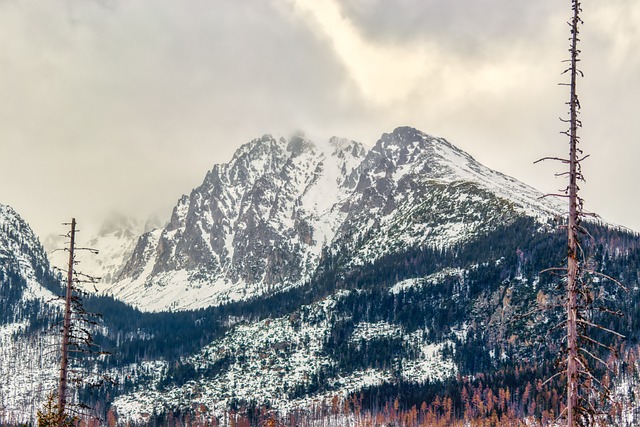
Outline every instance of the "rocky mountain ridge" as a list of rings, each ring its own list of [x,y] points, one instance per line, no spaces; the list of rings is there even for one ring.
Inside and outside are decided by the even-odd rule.
[[[42,245],[27,223],[9,206],[0,204],[0,283],[12,289],[3,289],[4,300],[28,301],[52,297],[51,293],[44,290],[40,284],[45,278],[51,274],[48,257]],[[3,314],[13,310],[2,310]],[[22,285],[17,284],[22,281]]]
[[[145,310],[190,309],[267,295],[300,285],[311,278],[325,251],[348,251],[353,253],[353,263],[368,262],[393,251],[396,246],[448,246],[487,231],[522,214],[534,216],[544,221],[562,210],[552,202],[541,200],[539,192],[509,177],[485,167],[444,139],[431,136],[409,127],[401,127],[385,135],[369,150],[359,143],[335,137],[323,144],[310,141],[300,134],[287,139],[265,135],[240,147],[229,163],[216,165],[207,174],[201,186],[179,200],[166,227],[143,235],[112,285],[104,288],[105,292]]]

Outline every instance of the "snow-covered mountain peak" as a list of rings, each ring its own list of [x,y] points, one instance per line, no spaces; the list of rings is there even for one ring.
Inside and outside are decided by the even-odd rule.
[[[12,207],[8,205],[0,204],[0,226],[4,229],[10,229],[21,233],[26,233],[26,238],[32,238],[37,239],[31,230],[29,226]]]
[[[45,251],[39,240],[30,227],[13,208],[7,205],[0,204],[0,291],[0,295],[5,292],[4,286],[9,286],[12,297],[5,293],[3,296],[4,300],[0,301],[0,312],[4,304],[15,304],[19,301],[41,300],[40,301],[51,299],[53,295],[41,285],[46,281],[51,281],[53,277]],[[1,318],[4,313],[0,313]]]
[[[148,309],[194,308],[276,292],[303,283],[313,275],[325,248],[351,248],[358,262],[382,256],[396,244],[446,246],[478,235],[523,213],[547,219],[556,210],[538,199],[540,193],[516,180],[489,169],[445,140],[409,127],[400,127],[385,135],[369,150],[358,142],[336,137],[323,141],[313,141],[300,132],[288,138],[266,134],[241,146],[228,163],[215,165],[207,174],[201,185],[179,199],[168,225],[157,232],[143,236],[112,287],[107,290],[117,295],[125,291],[129,302]]]
[[[357,144],[356,142],[348,139],[336,136],[333,136],[328,140],[329,146],[333,148],[334,152],[342,151],[345,149],[347,149],[355,144]]]
[[[477,163],[470,155],[454,146],[444,139],[432,136],[410,127],[398,127],[391,133],[384,133],[370,151],[363,165],[365,169],[373,173],[397,175],[398,172],[409,172],[422,174],[434,179],[445,179],[451,181],[460,178],[461,173],[456,173],[458,169],[473,169]],[[395,176],[395,180],[399,180],[400,176]]]
[[[257,138],[241,146],[235,153],[232,159],[228,164],[216,165],[209,175],[210,179],[214,180],[222,175],[227,175],[230,184],[237,185],[252,185],[258,177],[281,168],[288,158],[287,147],[287,141],[283,138],[277,139],[267,133],[260,138]],[[220,169],[226,169],[221,173]]]
[[[185,226],[186,217],[188,212],[189,206],[189,197],[186,195],[182,195],[178,200],[176,205],[173,209],[171,217],[169,222],[166,228],[169,230],[176,230]]]
[[[83,273],[100,279],[100,283],[96,286],[101,289],[113,283],[120,272],[124,263],[129,259],[138,240],[140,235],[144,233],[147,227],[150,227],[158,221],[152,218],[145,222],[116,212],[110,214],[99,228],[97,233],[91,236],[86,236],[81,231],[76,238],[81,246],[98,250],[98,254],[83,252],[77,254],[79,265],[78,269]],[[93,291],[93,286],[90,287],[89,291]]]
[[[36,281],[43,277],[48,271],[49,265],[45,252],[39,240],[30,227],[13,208],[7,205],[0,204],[0,271],[6,272],[10,270],[28,281]]]
[[[396,147],[401,148],[413,145],[417,142],[422,143],[430,143],[437,140],[437,138],[433,136],[408,126],[396,127],[391,133],[383,133],[376,146],[380,146],[389,149],[392,147]]]
[[[144,292],[153,292],[156,284],[166,295],[154,294],[158,309],[164,308],[164,304],[185,301],[192,307],[204,306],[229,299],[240,299],[299,284],[308,278],[316,266],[323,247],[332,243],[337,230],[347,214],[343,206],[357,182],[357,169],[367,151],[360,143],[337,138],[319,143],[306,138],[302,133],[286,139],[265,135],[241,146],[228,163],[215,165],[207,174],[201,185],[178,201],[168,224],[154,239],[149,235],[139,241],[132,260],[128,260],[119,277],[119,283],[109,288],[109,292],[120,293],[119,289],[130,291],[141,286],[140,298],[149,301]],[[186,281],[190,285],[179,288],[188,293],[193,292],[193,297],[181,298],[174,294],[169,284]]]
[[[360,184],[361,190],[368,188],[371,182],[387,182],[386,186],[398,187],[397,191],[415,191],[414,186],[407,186],[402,182],[411,181],[436,181],[444,183],[470,182],[498,196],[516,203],[518,209],[536,217],[557,215],[563,211],[563,207],[558,201],[542,199],[539,191],[513,178],[491,169],[480,163],[469,154],[444,139],[427,134],[410,127],[398,127],[391,133],[385,133],[370,151],[361,167],[363,173]],[[381,181],[382,176],[387,179]]]

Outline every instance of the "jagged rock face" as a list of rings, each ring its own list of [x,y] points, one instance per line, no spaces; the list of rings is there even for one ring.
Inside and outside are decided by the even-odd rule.
[[[96,234],[85,241],[81,232],[77,239],[85,247],[98,250],[98,254],[86,253],[81,253],[77,255],[81,262],[79,269],[83,273],[99,279],[98,287],[103,288],[115,282],[126,261],[129,260],[137,246],[141,234],[150,229],[154,229],[160,226],[159,221],[153,217],[144,222],[113,212],[104,222]]]
[[[35,235],[28,224],[9,206],[0,204],[0,284],[7,287],[18,280],[24,282],[23,288],[14,294],[20,293],[24,298],[31,299],[38,297],[41,293],[38,283],[50,277],[50,268],[46,254],[39,240]],[[7,292],[2,292],[6,298]]]
[[[228,164],[216,165],[206,176],[201,186],[179,200],[168,224],[160,233],[155,250],[150,247],[151,234],[144,235],[123,269],[117,285],[109,290],[117,294],[142,282],[147,289],[158,287],[168,292],[156,297],[161,309],[174,295],[168,284],[176,281],[176,275],[186,279],[187,292],[191,289],[205,299],[196,305],[209,304],[222,297],[235,299],[270,292],[303,282],[313,272],[323,247],[330,244],[346,213],[339,205],[348,198],[357,182],[357,167],[367,152],[361,144],[333,137],[325,146],[320,146],[301,136],[295,136],[288,140],[266,135],[241,147]],[[204,286],[210,292],[201,293]]]
[[[443,139],[436,138],[409,127],[401,127],[383,136],[368,153],[358,169],[359,180],[349,204],[349,214],[339,231],[342,246],[347,247],[356,263],[362,263],[409,246],[444,246],[470,239],[499,225],[511,222],[521,215],[548,217],[558,212],[558,207],[539,201],[540,193],[524,184],[482,165],[470,156]]]
[[[527,186],[481,165],[470,156],[444,140],[408,127],[402,127],[382,136],[369,152],[358,142],[335,138],[324,144],[317,144],[301,136],[277,139],[267,134],[240,147],[229,163],[217,165],[207,174],[201,186],[179,200],[167,226],[158,233],[144,234],[109,292],[144,309],[193,308],[270,293],[300,284],[310,278],[318,264],[323,248],[350,251],[354,264],[371,261],[404,245],[446,246],[470,238],[524,214],[547,218],[558,209],[538,200],[539,193]]]
[[[135,279],[139,278],[144,272],[145,267],[150,264],[157,254],[160,234],[162,230],[155,230],[144,233],[139,239],[131,256],[123,266],[122,271],[127,273],[131,277]]]

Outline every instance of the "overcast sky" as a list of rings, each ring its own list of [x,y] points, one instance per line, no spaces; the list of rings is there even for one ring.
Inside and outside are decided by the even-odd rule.
[[[560,164],[532,165],[539,157],[565,154],[567,143],[559,117],[565,115],[567,94],[561,85],[562,60],[567,58],[570,0],[57,0],[0,0],[0,203],[12,205],[42,237],[63,229],[58,225],[73,216],[90,229],[114,210],[143,219],[154,213],[167,220],[177,199],[199,184],[215,163],[228,162],[237,146],[265,133],[287,135],[299,129],[314,137],[344,136],[372,146],[381,134],[404,124],[447,139],[490,167],[513,176],[545,192],[556,192],[565,182],[552,176]],[[587,209],[598,212],[607,220],[640,230],[639,197],[640,161],[640,2],[636,0],[585,0],[581,39],[583,79],[579,82],[583,118],[582,147],[591,156],[583,166],[588,182],[582,186]]]

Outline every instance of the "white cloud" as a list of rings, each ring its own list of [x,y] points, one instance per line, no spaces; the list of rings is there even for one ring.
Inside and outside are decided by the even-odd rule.
[[[511,0],[399,0],[392,2],[377,0],[242,0],[192,0],[82,1],[74,0],[0,2],[0,203],[12,204],[44,235],[72,215],[83,221],[93,221],[114,208],[140,216],[156,211],[167,216],[176,199],[198,184],[214,163],[227,161],[237,146],[264,133],[286,133],[298,128],[312,134],[345,136],[371,144],[382,133],[404,124],[444,136],[485,163],[547,191],[558,186],[549,169],[530,164],[540,156],[561,153],[564,147],[558,116],[564,113],[565,92],[557,85],[566,51],[568,9],[554,0],[523,2]],[[628,0],[584,3],[583,64],[586,74],[580,85],[585,123],[584,148],[593,154],[587,202],[607,217],[640,229],[636,216],[637,200],[627,196],[638,179],[634,162],[639,130],[635,119],[640,57],[638,51],[640,3]],[[610,157],[624,149],[631,155]],[[67,194],[73,184],[73,198]]]
[[[423,43],[410,43],[406,45],[396,45],[367,40],[360,32],[342,13],[336,0],[328,0],[320,2],[312,0],[291,0],[304,17],[328,39],[336,54],[345,66],[366,99],[381,104],[405,99],[417,87],[437,61],[437,55],[434,48]]]
[[[585,24],[591,33],[590,37],[599,39],[596,43],[603,43],[602,51],[607,57],[607,61],[611,67],[618,68],[636,66],[640,65],[640,2],[626,0],[611,0],[607,2],[593,3],[593,11],[590,11]]]

